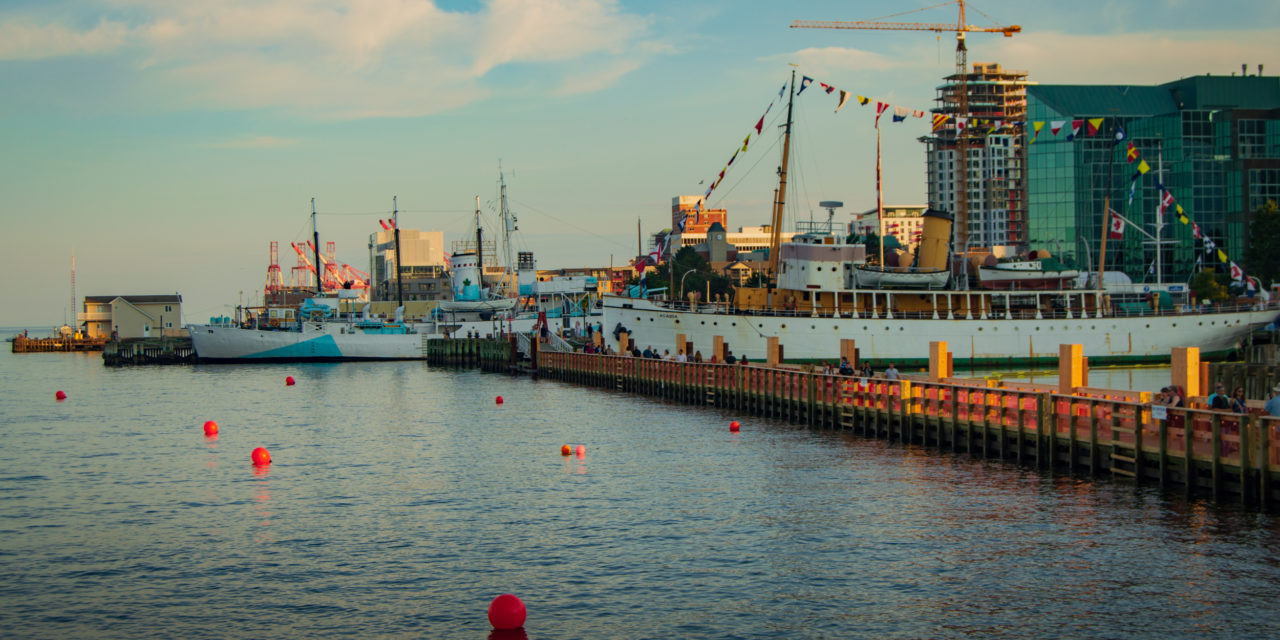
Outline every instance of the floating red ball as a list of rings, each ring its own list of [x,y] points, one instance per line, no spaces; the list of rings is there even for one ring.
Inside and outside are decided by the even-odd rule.
[[[268,450],[262,447],[258,447],[253,450],[251,454],[251,459],[254,465],[269,465],[271,462],[271,457]]]
[[[732,421],[729,426],[729,430],[732,432],[736,432],[740,431],[740,425],[738,421]]]
[[[495,598],[488,607],[488,619],[496,630],[510,630],[517,629],[523,626],[527,615],[525,605],[517,596],[510,594],[504,594]]]
[[[203,426],[203,431],[206,436],[217,436],[219,428],[217,423],[211,420],[205,422]]]
[[[560,452],[562,456],[569,456],[572,452],[572,448],[570,444],[566,444],[561,447]]]
[[[286,387],[287,386],[291,386],[295,385],[295,379],[291,376],[287,376],[285,380]]]
[[[504,404],[504,400],[502,396],[497,396],[495,399],[495,404],[500,405]]]
[[[585,445],[578,445],[576,448],[576,453],[577,457],[582,458],[585,454]]]
[[[55,394],[55,399],[59,401],[65,400],[67,398],[67,394],[62,390],[58,390]]]

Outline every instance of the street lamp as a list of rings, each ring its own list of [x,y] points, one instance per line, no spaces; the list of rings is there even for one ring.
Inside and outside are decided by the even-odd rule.
[[[683,299],[683,284],[686,277],[690,274],[695,272],[697,270],[691,269],[682,274],[680,281],[679,289],[681,293],[680,298]]]

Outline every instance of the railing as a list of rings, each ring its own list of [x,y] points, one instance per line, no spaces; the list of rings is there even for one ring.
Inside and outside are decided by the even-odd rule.
[[[822,426],[852,429],[871,435],[1026,463],[1049,469],[1059,468],[1212,492],[1214,496],[1237,495],[1243,503],[1279,503],[1270,486],[1280,472],[1280,418],[1195,408],[1163,408],[1163,418],[1143,393],[1082,388],[1073,394],[1060,394],[1042,386],[976,381],[866,378],[832,375],[789,368],[684,362],[592,354],[540,352],[538,358],[539,375],[704,404],[709,403]]]

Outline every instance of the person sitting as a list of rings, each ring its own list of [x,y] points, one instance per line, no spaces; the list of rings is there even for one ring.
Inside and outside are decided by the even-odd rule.
[[[1243,414],[1248,412],[1245,395],[1245,391],[1243,386],[1237,386],[1231,395],[1231,410],[1236,413]]]
[[[1230,402],[1230,397],[1226,395],[1224,385],[1218,382],[1215,386],[1215,392],[1209,396],[1208,400],[1209,408],[1217,410],[1229,410],[1231,405]]]
[[[1280,417],[1280,384],[1278,384],[1272,388],[1270,397],[1265,403],[1264,408],[1268,415],[1274,417]]]
[[[739,364],[744,366],[749,364],[748,357],[744,354],[739,360]]]

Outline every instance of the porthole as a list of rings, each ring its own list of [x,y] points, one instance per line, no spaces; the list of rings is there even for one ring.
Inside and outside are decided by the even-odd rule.
[[[1148,325],[1147,323],[1144,327],[1149,329],[1150,327],[1149,323]]]
[[[815,325],[811,325],[811,329],[816,329],[816,326]]]
[[[781,330],[786,328],[786,324],[784,323],[780,325]]]
[[[731,326],[735,326],[736,328],[736,322],[732,322],[731,325]],[[714,322],[713,324],[715,324]]]
[[[1035,329],[1037,331],[1041,330],[1039,329],[1041,328],[1037,326]]]
[[[763,325],[762,324],[758,324],[758,326],[759,328],[763,328]]]
[[[718,326],[718,322],[714,321],[713,322],[713,326]]]
[[[701,324],[704,325],[705,325],[705,321],[701,321]]]
[[[1177,325],[1176,323],[1172,323],[1171,327],[1176,327]]]
[[[980,332],[984,330],[983,327],[979,327],[978,330]]]

